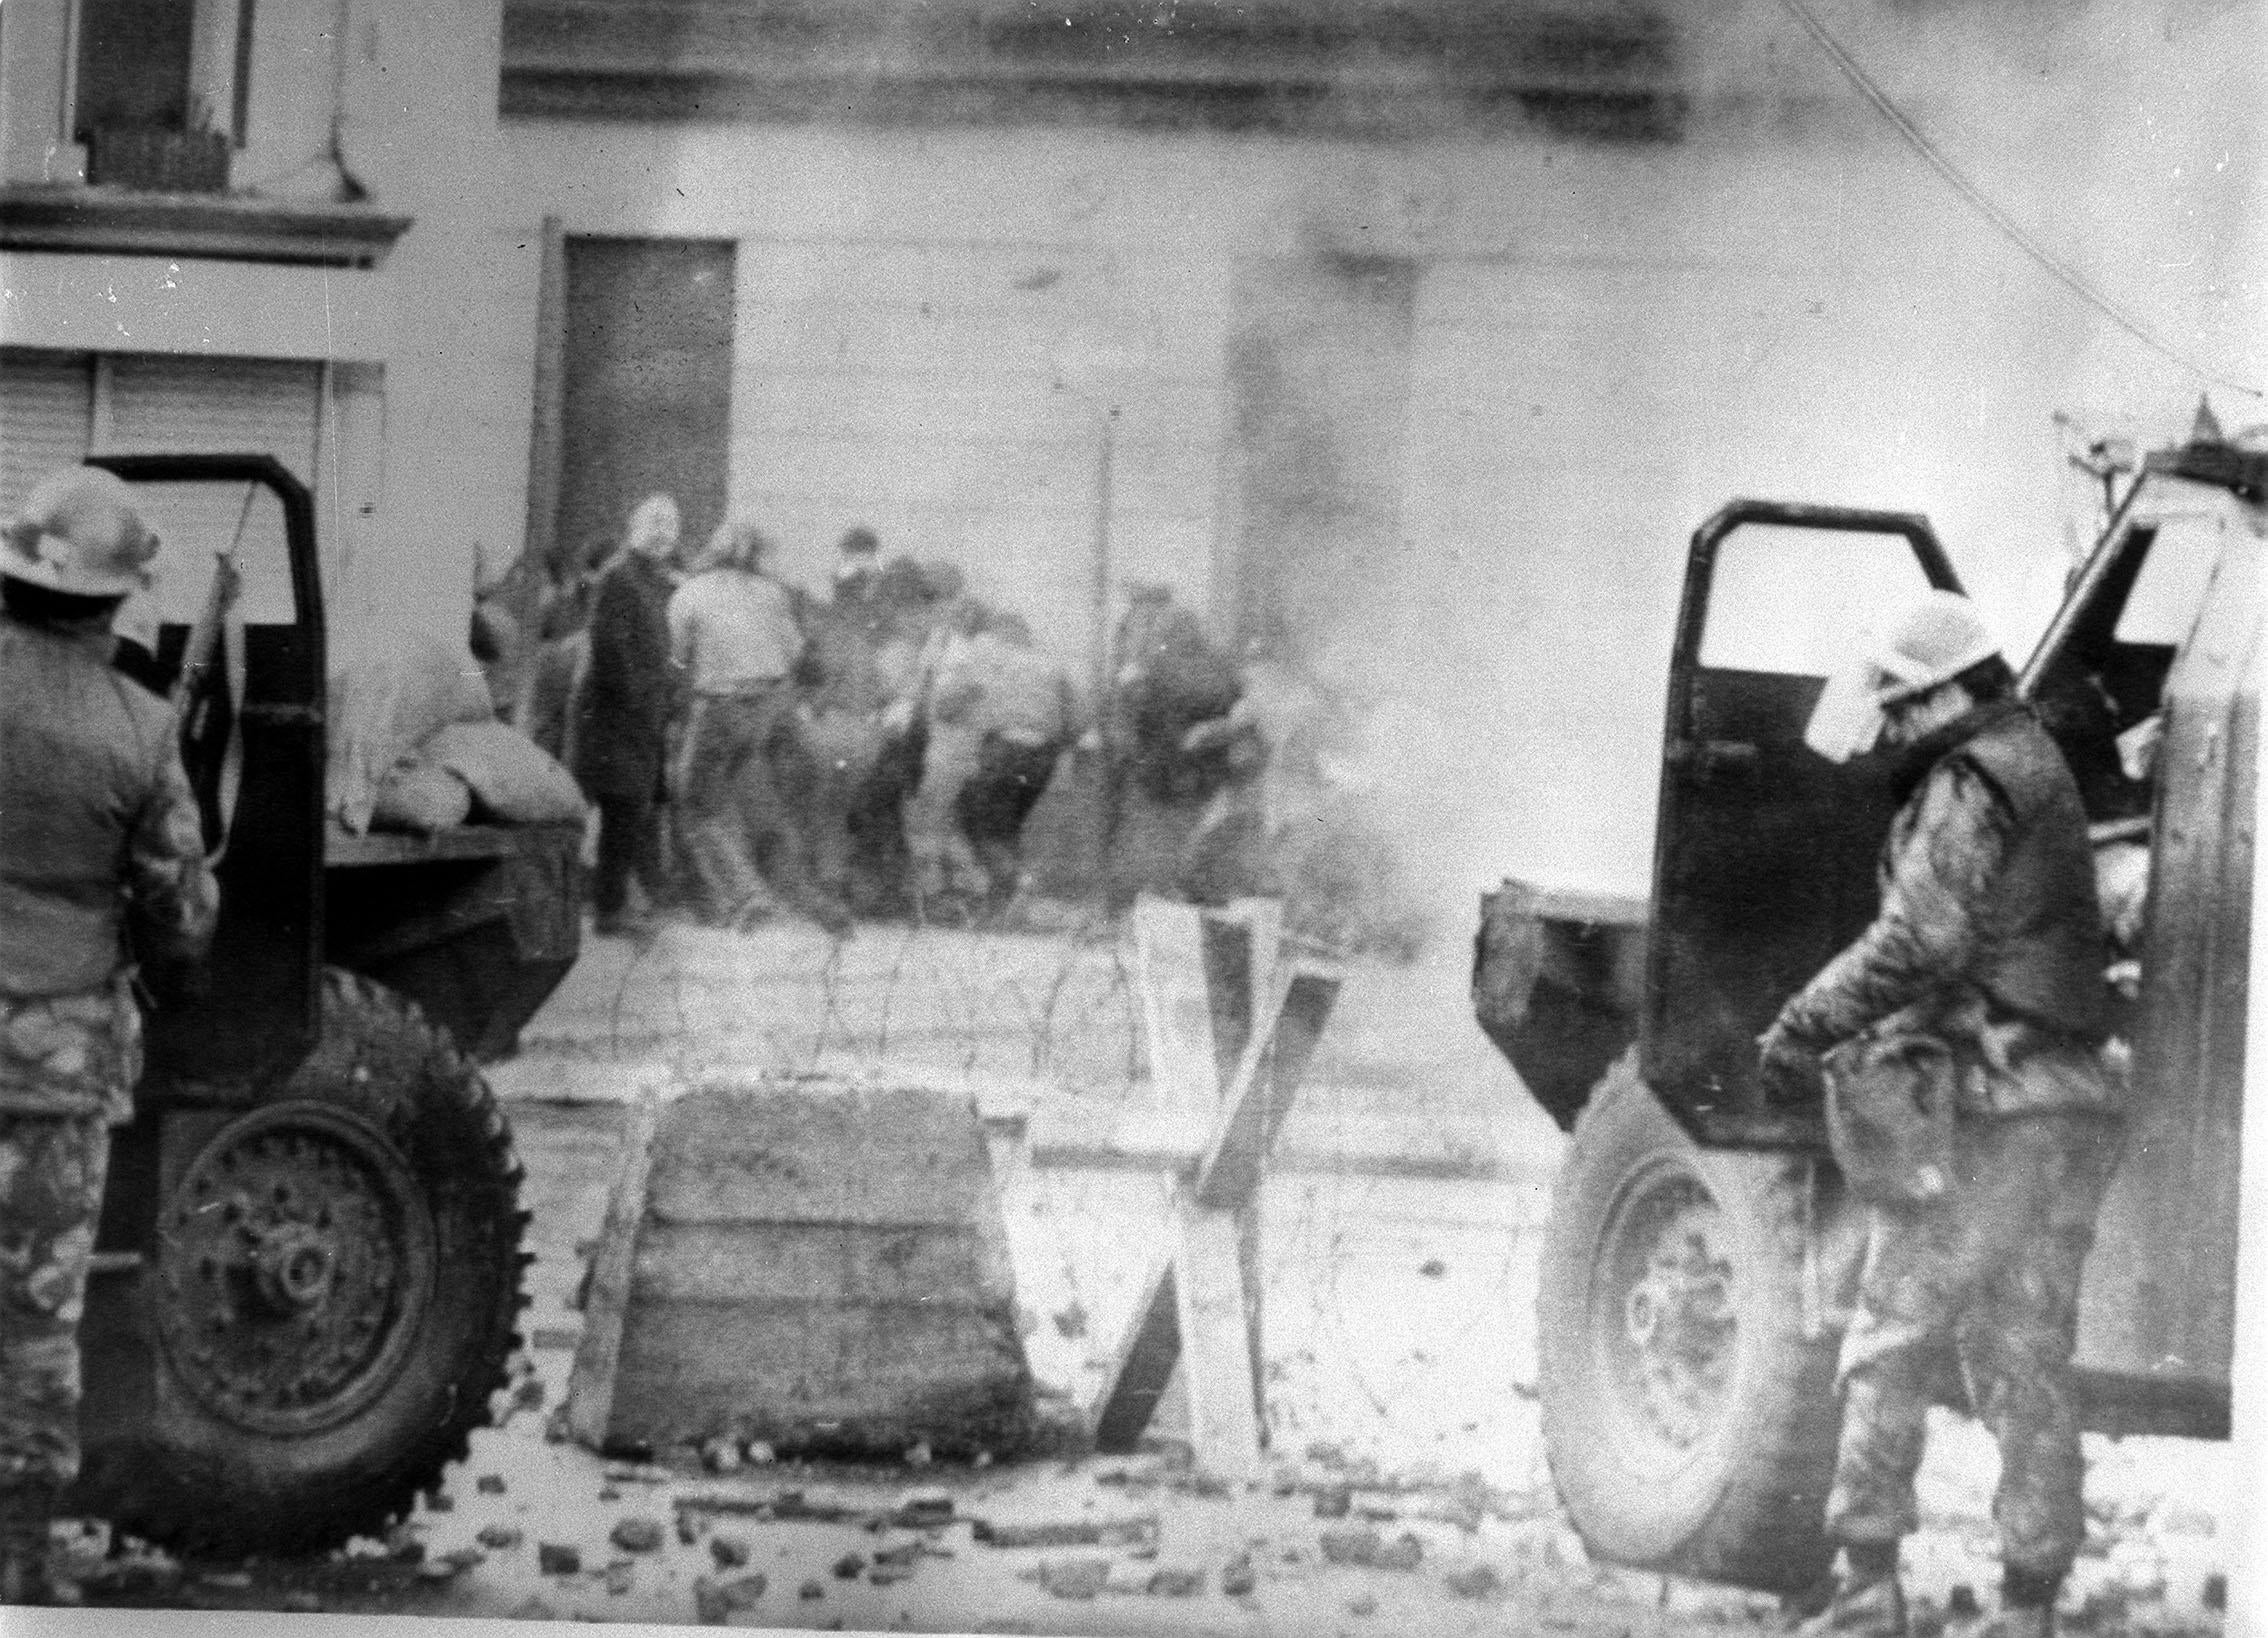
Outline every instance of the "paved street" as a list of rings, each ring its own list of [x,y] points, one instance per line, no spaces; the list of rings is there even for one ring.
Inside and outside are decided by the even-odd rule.
[[[1147,1450],[1133,1457],[826,1467],[774,1462],[713,1474],[694,1464],[626,1468],[544,1435],[573,1363],[583,1247],[599,1234],[628,1100],[702,1075],[822,1070],[965,1085],[991,1118],[1025,1344],[1045,1402],[1069,1422],[1091,1407],[1161,1235],[1162,1197],[1154,1175],[1029,1160],[1155,1129],[1127,957],[1108,936],[999,936],[868,927],[842,947],[795,926],[739,937],[674,926],[649,948],[599,941],[493,1080],[509,1104],[527,1174],[535,1258],[518,1404],[393,1543],[364,1543],[324,1565],[191,1566],[188,1580],[132,1601],[680,1623],[1074,1633],[1544,1632],[1670,1634],[1767,1625],[1772,1599],[1591,1567],[1559,1515],[1540,1448],[1533,1388],[1536,1249],[1562,1142],[1468,1020],[1461,951],[1410,967],[1356,966],[1278,1147],[1283,1163],[1263,1186],[1261,1267],[1274,1478],[1250,1494],[1193,1485],[1174,1452],[1183,1407],[1170,1392]],[[2226,1465],[2223,1448],[2167,1441],[2093,1442],[2100,1553],[2083,1562],[2072,1598],[2095,1597],[2095,1633],[2211,1630],[2204,1602]],[[1964,1584],[1990,1601],[1989,1446],[1949,1416],[1938,1429],[1924,1483],[1929,1527],[1913,1546],[1914,1585],[1938,1609]],[[917,1486],[949,1492],[955,1522],[918,1530],[885,1519]],[[1069,1544],[1005,1548],[979,1541],[972,1522],[1048,1528]],[[624,1520],[652,1520],[659,1545],[626,1547],[613,1538]],[[1344,1484],[1349,1514],[1320,1520],[1317,1495]]]

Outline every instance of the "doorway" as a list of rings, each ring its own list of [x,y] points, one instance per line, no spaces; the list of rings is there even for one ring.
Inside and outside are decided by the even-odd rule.
[[[687,540],[700,540],[721,521],[726,503],[730,428],[735,244],[731,241],[567,236],[559,264],[561,298],[551,307],[558,351],[555,484],[551,502],[551,548],[571,560],[617,544],[630,510],[649,493],[668,493],[678,502]]]

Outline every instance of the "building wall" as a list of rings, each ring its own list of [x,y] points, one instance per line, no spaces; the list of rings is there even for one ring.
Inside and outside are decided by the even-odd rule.
[[[2204,384],[2084,306],[1962,200],[1783,27],[1758,23],[1707,62],[1712,98],[1682,143],[1610,146],[1527,138],[1388,144],[1090,130],[893,131],[513,122],[501,139],[523,234],[548,212],[573,232],[737,237],[741,246],[732,494],[783,534],[789,573],[815,577],[845,524],[871,521],[891,545],[955,558],[1076,664],[1087,652],[1101,414],[1118,410],[1109,535],[1116,577],[1166,579],[1211,604],[1220,544],[1244,537],[1230,362],[1253,269],[1406,258],[1416,280],[1406,397],[1396,526],[1271,540],[1321,594],[1302,601],[1302,646],[1370,712],[1370,775],[1383,816],[1426,839],[1430,888],[1450,911],[1505,869],[1632,886],[1645,879],[1661,682],[1685,535],[1723,499],[1748,493],[1927,510],[2014,642],[2029,638],[2065,567],[2056,411],[2117,414],[2161,437],[2180,433]],[[2261,369],[2259,246],[2244,237],[2253,159],[2214,133],[2255,128],[2249,20],[2213,10],[2144,37],[1963,12],[1937,33],[1853,36],[1902,70],[1888,85],[2010,214],[2175,345],[2236,376]],[[2027,75],[2055,93],[2010,102]]]
[[[1084,672],[1100,534],[1111,580],[1166,579],[1216,613],[1264,551],[1267,584],[1298,588],[1298,646],[1367,713],[1366,776],[1383,819],[1424,842],[1426,886],[1457,925],[1474,890],[1507,869],[1634,886],[1645,876],[1662,669],[1684,536],[1725,497],[1753,493],[1926,509],[2013,638],[2027,633],[2063,566],[2061,411],[2177,434],[2204,384],[2075,298],[1950,189],[1840,78],[1779,7],[1723,2],[1685,28],[1691,111],[1676,140],[1587,142],[1535,131],[1383,141],[1072,127],[497,120],[500,8],[495,0],[344,0],[344,157],[379,205],[417,220],[374,274],[19,254],[5,259],[10,338],[40,345],[327,356],[383,369],[384,413],[354,435],[377,449],[379,494],[332,601],[349,619],[454,624],[480,568],[495,574],[524,540],[543,230],[738,240],[730,493],[782,536],[789,573],[814,579],[844,525],[870,521],[893,547],[959,559],[979,592],[1023,607],[1044,639]],[[2180,351],[2241,382],[2268,375],[2259,29],[2249,9],[2189,0],[2156,8],[1850,4],[1818,9],[1955,164],[2049,250]],[[1279,493],[1262,519],[1251,469],[1251,340],[1261,332],[1301,337],[1277,388],[1316,384],[1298,456],[1368,498],[1315,526]],[[311,8],[265,8],[255,116],[279,188],[313,136],[330,30]],[[1405,357],[1376,353],[1383,330],[1334,350],[1333,290],[1362,265],[1392,266],[1408,312]],[[1105,421],[1113,444],[1107,530],[1097,529]],[[2217,388],[2232,424],[2261,418],[2256,399]]]

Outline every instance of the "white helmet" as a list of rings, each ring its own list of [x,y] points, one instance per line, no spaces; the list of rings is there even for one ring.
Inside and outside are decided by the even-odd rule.
[[[0,574],[67,594],[90,597],[122,597],[147,588],[160,541],[141,519],[131,487],[113,474],[97,467],[79,466],[54,471],[35,486],[21,511],[6,523],[0,551]]]
[[[1884,631],[1865,634],[1856,657],[1827,682],[1806,729],[1805,741],[1815,752],[1839,764],[1871,748],[1881,735],[1887,707],[1923,695],[1999,652],[1999,645],[1967,596],[1933,588],[1922,594]]]

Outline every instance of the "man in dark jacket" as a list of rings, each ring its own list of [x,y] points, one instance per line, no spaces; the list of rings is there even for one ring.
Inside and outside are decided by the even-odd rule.
[[[2081,1270],[2120,1145],[2119,1083],[2103,1061],[2103,947],[2084,810],[2060,751],[2012,691],[2012,676],[1971,605],[1938,591],[1919,602],[1849,676],[1831,682],[1813,721],[1812,747],[1840,760],[1879,733],[1894,748],[1905,795],[1882,854],[1880,910],[1870,926],[1784,1007],[1761,1043],[1765,1087],[1779,1103],[1801,1102],[1826,1085],[1830,1136],[1850,1187],[1870,1204],[1858,1303],[1838,1362],[1844,1414],[1827,1524],[1842,1547],[1847,1573],[1816,1631],[1903,1636],[1907,1619],[1896,1573],[1900,1540],[1917,1526],[1915,1494],[1935,1352],[1951,1343],[1977,1414],[1997,1438],[2002,1466],[1994,1507],[2004,1572],[1997,1633],[2035,1638],[2052,1632],[2054,1600],[2084,1538],[2083,1467],[2070,1369]]]
[[[628,886],[634,872],[655,905],[665,898],[657,821],[666,759],[665,735],[679,692],[671,663],[667,608],[675,585],[669,565],[681,534],[677,506],[667,495],[655,495],[638,504],[630,519],[625,545],[597,579],[589,625],[588,653],[574,713],[572,771],[599,811],[598,856],[592,895],[598,933],[636,938],[652,930],[650,921],[629,911]]]
[[[108,473],[76,467],[42,481],[0,542],[0,1042],[0,1605],[60,1601],[46,1570],[48,1528],[57,1493],[77,1475],[78,1326],[105,1180],[110,1127],[129,1120],[141,1044],[130,951],[164,961],[196,956],[211,936],[219,899],[168,707],[113,668],[110,623],[124,597],[143,585],[159,543],[139,519],[129,488]]]

